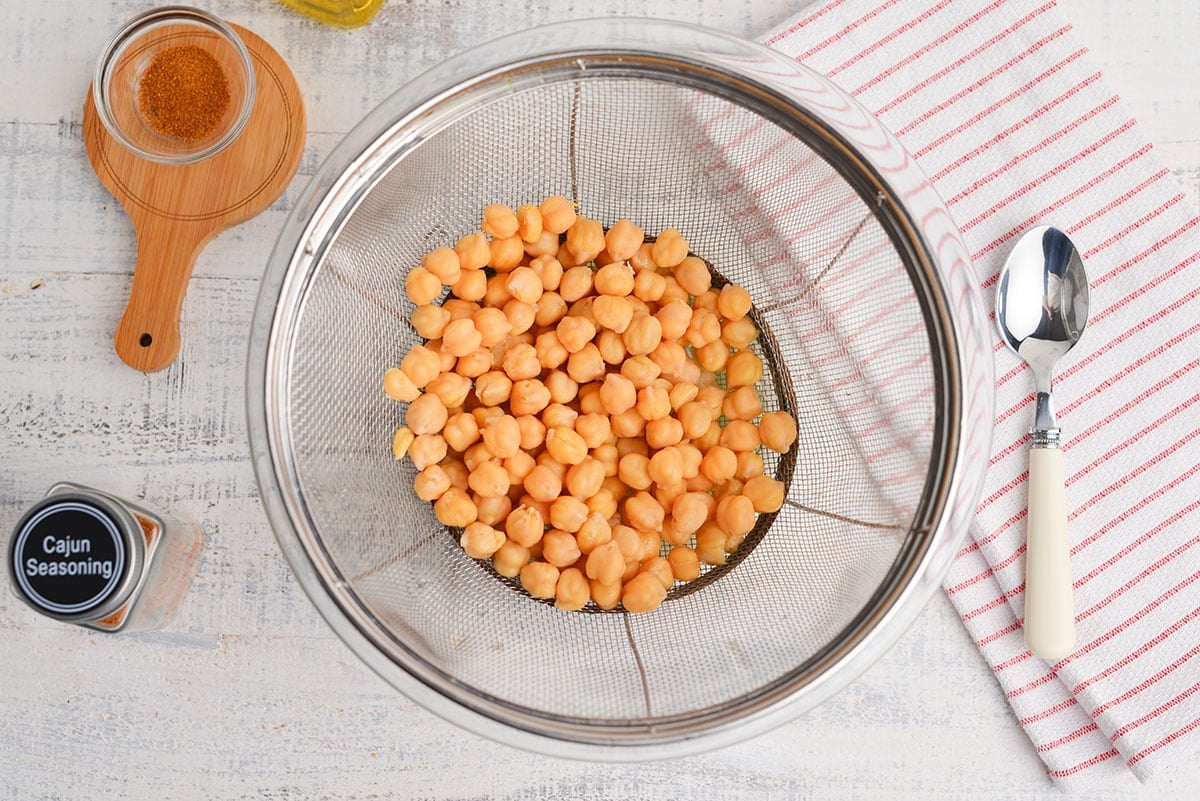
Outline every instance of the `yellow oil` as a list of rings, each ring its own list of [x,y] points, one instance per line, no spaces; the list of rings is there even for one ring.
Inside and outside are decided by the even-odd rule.
[[[385,0],[280,0],[284,5],[321,22],[340,28],[354,28],[364,25],[370,20],[383,4]]]

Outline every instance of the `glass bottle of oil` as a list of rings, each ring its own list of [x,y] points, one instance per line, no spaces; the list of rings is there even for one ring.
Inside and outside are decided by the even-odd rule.
[[[383,4],[385,0],[279,0],[285,5],[312,18],[335,27],[352,28],[362,26],[370,20]]]

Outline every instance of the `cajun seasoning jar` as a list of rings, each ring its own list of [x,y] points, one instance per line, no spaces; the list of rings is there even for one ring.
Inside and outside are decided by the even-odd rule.
[[[203,531],[197,526],[169,520],[109,494],[76,484],[62,483],[54,485],[16,524],[9,546],[9,566],[14,592],[33,609],[53,618],[108,632],[131,628],[157,628],[166,622],[176,609],[194,577],[204,543]]]

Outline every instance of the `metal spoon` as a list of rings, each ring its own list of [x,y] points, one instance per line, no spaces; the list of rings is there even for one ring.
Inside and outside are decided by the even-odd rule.
[[[1010,349],[1022,357],[1033,370],[1037,394],[1029,464],[1024,632],[1026,643],[1035,655],[1049,659],[1063,658],[1073,650],[1075,638],[1072,589],[1066,521],[1063,456],[1060,447],[1060,433],[1052,401],[1052,376],[1055,363],[1079,341],[1088,317],[1089,287],[1083,262],[1073,243],[1064,232],[1049,226],[1037,226],[1022,235],[1008,257],[1000,275],[997,294],[996,317],[1001,336]]]

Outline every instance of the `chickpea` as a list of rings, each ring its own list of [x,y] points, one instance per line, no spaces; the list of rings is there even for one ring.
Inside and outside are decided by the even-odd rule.
[[[782,507],[785,496],[785,488],[782,482],[764,475],[760,475],[749,478],[746,482],[743,489],[744,496],[750,499],[756,513],[769,513],[778,511]]]
[[[487,275],[481,270],[466,270],[461,272],[461,277],[451,288],[453,294],[459,298],[468,301],[479,301],[486,297]]]
[[[602,485],[601,489],[586,501],[590,512],[599,514],[606,520],[610,520],[616,517],[618,512],[618,497],[607,485]],[[621,484],[619,492],[621,498],[623,499],[628,490]],[[606,484],[610,481],[620,484],[618,480],[614,478],[610,479],[606,478]]]
[[[543,232],[543,225],[541,213],[537,206],[527,204],[519,207],[515,214],[517,225],[515,233],[526,243],[536,242],[541,236]]]
[[[536,500],[545,503],[550,503],[560,496],[562,485],[561,479],[552,469],[540,463],[526,477],[523,483],[524,488],[529,495]]]
[[[524,258],[524,243],[519,236],[510,236],[503,239],[493,239],[491,244],[488,248],[487,264],[499,273],[512,273]]]
[[[528,269],[532,270],[541,281],[543,292],[553,291],[559,288],[564,272],[563,265],[552,256],[540,256],[531,261]]]
[[[613,525],[612,534],[613,541],[617,544],[627,569],[631,564],[636,565],[641,561],[642,545],[640,535],[633,527],[623,524]]]
[[[470,318],[453,320],[446,326],[442,341],[442,348],[456,357],[463,357],[481,348],[482,336],[475,327],[473,322]]]
[[[401,362],[399,370],[406,376],[413,387],[418,388],[423,388],[441,372],[441,358],[438,353],[425,346],[415,345],[410,349]],[[404,394],[409,394],[407,385],[393,386],[398,390],[402,390]],[[399,381],[398,376],[392,379],[393,384]],[[387,388],[387,374],[385,374],[385,392]]]
[[[540,447],[544,442],[546,428],[536,416],[529,414],[516,417],[521,434],[521,448],[526,451],[532,451]]]
[[[659,266],[654,263],[652,256],[652,244],[643,240],[634,253],[627,259],[636,272],[640,273],[644,271],[651,272],[657,272]]]
[[[636,316],[622,335],[627,351],[632,355],[646,355],[655,350],[661,342],[662,334],[661,324],[654,316]]]
[[[545,533],[542,539],[543,548],[541,558],[553,565],[560,568],[565,568],[573,565],[579,560],[581,553],[574,536],[569,532],[553,529]]]
[[[472,389],[470,378],[454,373],[442,373],[426,386],[426,391],[437,395],[444,405],[449,409],[463,406]]]
[[[475,416],[466,411],[462,411],[449,417],[442,433],[448,445],[461,453],[479,441],[479,423],[475,421]]]
[[[663,341],[649,354],[649,358],[657,364],[663,376],[668,376],[679,373],[688,361],[687,352],[679,342],[671,341]]]
[[[510,578],[516,577],[524,566],[530,561],[531,555],[529,550],[508,538],[492,557],[492,567],[499,575]]]
[[[639,570],[639,575],[653,575],[662,585],[664,590],[670,590],[674,583],[674,575],[670,564],[666,558],[657,554],[642,561]]]
[[[616,445],[607,443],[592,449],[592,455],[602,466],[606,477],[616,476],[618,472],[620,457]],[[600,415],[604,420],[606,426],[609,426],[608,420],[607,416]]]
[[[574,429],[583,439],[589,449],[597,449],[604,445],[612,435],[610,419],[605,415],[593,413],[578,416],[574,423]]]
[[[708,496],[700,493],[685,492],[676,497],[671,507],[671,522],[678,531],[690,534],[697,531],[707,521],[709,511]]]
[[[546,407],[542,414],[541,419],[542,423],[549,429],[560,427],[569,428],[573,428],[579,413],[572,408],[564,404],[552,403]]]
[[[706,371],[717,372],[725,368],[730,354],[729,347],[722,341],[718,339],[695,349],[696,362]]]
[[[422,260],[422,266],[440,280],[441,284],[451,286],[460,280],[462,269],[457,255],[451,248],[441,247],[426,254]]]
[[[731,356],[726,367],[726,378],[727,386],[732,389],[741,386],[752,386],[762,378],[763,364],[759,356],[751,350],[741,350]]]
[[[564,372],[560,370],[553,370],[542,380],[551,394],[551,399],[554,403],[565,404],[575,399],[578,395],[579,385]]]
[[[556,331],[550,330],[538,335],[535,346],[537,360],[541,367],[548,370],[556,368],[565,362],[570,355],[559,339]]]
[[[520,569],[520,580],[523,588],[534,598],[554,598],[556,587],[560,574],[559,568],[547,562],[531,562]]]
[[[449,322],[451,318],[450,312],[440,306],[428,304],[417,307],[410,317],[410,321],[417,332],[424,339],[436,339],[440,338],[445,327]]]
[[[673,505],[677,498],[686,493],[686,486],[681,482],[674,484],[655,485],[654,491],[654,495],[660,506],[665,510],[669,510]]]
[[[711,422],[708,429],[704,433],[697,437],[692,437],[692,444],[703,452],[706,452],[715,446],[719,444],[721,435],[723,430],[717,422]]]
[[[728,535],[743,536],[753,528],[755,520],[755,512],[754,505],[751,499],[744,494],[725,496],[718,502],[716,512],[716,520],[721,529]]]
[[[508,473],[502,465],[489,459],[481,462],[471,469],[468,479],[469,488],[483,498],[495,498],[507,494],[510,485]]]
[[[726,393],[720,386],[712,385],[708,385],[700,388],[697,395],[696,401],[705,405],[711,411],[711,419],[715,421],[719,418],[722,410]]]
[[[630,453],[621,457],[618,463],[618,470],[617,477],[626,485],[635,490],[644,490],[651,486],[653,480],[649,473],[649,460],[644,454]]]
[[[669,395],[668,391],[655,384],[639,390],[635,407],[641,416],[648,421],[661,419],[669,415],[671,411]]]
[[[401,401],[412,401],[421,395],[420,390],[409,376],[399,368],[389,368],[384,375],[383,384],[385,393],[394,400]]]
[[[711,448],[706,452],[700,466],[702,474],[715,484],[719,484],[733,477],[737,467],[737,456],[734,451],[726,447],[718,445]]]
[[[538,360],[538,353],[535,347],[527,344],[519,344],[510,348],[505,354],[502,361],[503,371],[510,380],[517,381],[535,378],[541,374],[542,367]]]
[[[750,386],[741,386],[730,391],[723,405],[723,413],[728,419],[750,420],[763,412],[760,399],[754,388]]]
[[[596,548],[612,540],[612,529],[606,518],[598,512],[589,511],[588,516],[580,527],[575,537],[577,546],[583,555],[588,555]]]
[[[546,444],[547,452],[555,459],[565,465],[575,465],[581,463],[587,455],[587,447],[582,437],[571,428],[561,427],[559,428],[549,428],[546,435]]]
[[[746,348],[758,338],[759,332],[754,323],[747,317],[726,322],[722,327],[721,339],[730,347],[736,350],[741,350]]]
[[[647,457],[651,455],[649,447],[643,438],[634,435],[629,437],[618,437],[616,444],[618,451],[620,457],[624,456],[631,453],[635,453]]]
[[[477,377],[488,371],[493,365],[493,356],[490,350],[484,348],[480,348],[458,359],[455,366],[455,373],[468,379]]]
[[[593,381],[580,385],[579,396],[580,411],[584,414],[600,414],[604,413],[604,409],[600,399],[599,389],[602,385],[602,382]]]
[[[645,432],[646,440],[650,447],[660,449],[679,444],[684,436],[680,421],[672,417],[666,417],[661,419],[648,422],[645,426]]]
[[[537,311],[536,305],[526,303],[513,299],[504,304],[503,311],[512,328],[511,333],[515,336],[521,335],[528,331],[533,325]]]
[[[657,576],[651,573],[644,573],[637,575],[624,585],[621,595],[621,603],[629,613],[646,613],[657,609],[665,598],[667,591]]]
[[[633,305],[627,297],[603,295],[594,299],[592,307],[592,312],[598,326],[620,334],[627,329],[633,317]]]
[[[606,585],[610,585],[619,580],[625,568],[625,559],[617,543],[614,530],[612,539],[595,547],[588,556],[585,567],[585,572],[588,578]]]
[[[618,576],[618,580],[610,584],[605,584],[590,578],[588,582],[592,602],[602,610],[613,610],[619,605],[621,592],[623,586]]]
[[[614,434],[620,437],[639,437],[646,429],[646,422],[635,409],[630,409],[623,413],[610,416],[610,425]]]
[[[586,318],[574,316],[566,316],[561,319],[555,328],[559,341],[568,352],[573,354],[578,352],[594,338],[596,333],[596,326]]]
[[[661,374],[661,367],[646,355],[639,355],[626,360],[621,366],[621,375],[629,380],[638,391],[652,384]]]
[[[743,288],[734,284],[727,284],[721,289],[717,304],[717,309],[721,316],[730,321],[737,321],[743,319],[749,312],[752,306],[752,301],[748,292]]]
[[[394,431],[392,442],[392,451],[394,459],[398,461],[402,459],[406,456],[411,445],[415,440],[415,436],[409,428],[405,427],[399,427]]]
[[[406,293],[410,301],[418,306],[430,304],[440,296],[442,291],[442,285],[439,279],[424,267],[416,267],[409,271],[405,281]]]
[[[684,406],[694,401],[698,395],[699,387],[694,383],[681,382],[670,387],[668,391],[670,404],[672,409],[677,412]]]
[[[759,425],[759,429],[763,444],[770,449],[779,453],[786,453],[795,442],[798,436],[798,428],[795,420],[788,412],[774,411],[763,415]]]
[[[700,575],[700,561],[695,551],[685,545],[679,545],[672,548],[666,558],[672,572],[673,578],[680,581],[692,581]]]
[[[717,502],[726,497],[741,494],[744,486],[741,480],[734,478],[726,481],[717,486],[714,490],[712,496]]]
[[[495,526],[503,522],[512,508],[512,502],[506,495],[490,498],[485,498],[473,495],[472,499],[477,508],[477,520],[490,526]]]
[[[501,309],[488,307],[477,310],[471,318],[475,328],[481,335],[481,347],[490,348],[505,340],[511,332],[512,326]]]
[[[667,283],[665,277],[651,269],[636,272],[633,295],[644,302],[656,302],[662,299],[666,289]]]
[[[524,480],[536,465],[534,457],[524,451],[518,450],[514,455],[504,458],[503,465],[509,476],[510,488],[515,485],[522,485]]]
[[[477,520],[477,508],[466,491],[456,486],[450,488],[438,498],[434,505],[434,510],[438,520],[446,526],[455,527],[464,527]]]
[[[469,557],[475,559],[485,559],[490,557],[505,543],[505,535],[494,528],[490,525],[477,521],[469,524],[465,527],[460,539],[460,544]]]
[[[755,451],[760,445],[759,429],[749,422],[742,420],[732,420],[723,428],[720,439],[720,444],[735,451]]]
[[[737,466],[734,475],[737,479],[744,482],[756,476],[764,474],[765,466],[762,457],[752,451],[744,451],[737,453]]]
[[[541,256],[554,256],[560,248],[559,236],[549,231],[543,229],[542,233],[538,238],[531,242],[527,242],[525,246],[526,253],[529,257],[534,258]]]
[[[708,291],[711,286],[711,275],[708,265],[698,257],[692,256],[687,256],[675,267],[674,275],[679,284],[693,296],[698,296]]]
[[[485,291],[483,299],[484,306],[488,308],[503,308],[512,298],[506,285],[508,274],[497,274],[485,280]]]
[[[496,238],[502,238],[514,236],[517,232],[519,225],[517,216],[509,206],[502,204],[492,204],[485,207],[481,227],[484,233]]]
[[[637,401],[637,393],[632,382],[622,375],[610,373],[605,378],[599,392],[599,397],[605,411],[611,415],[619,415],[633,408]]]
[[[480,403],[489,407],[495,407],[508,400],[512,391],[513,383],[509,376],[499,371],[489,371],[477,377],[475,381],[474,392]]]
[[[468,489],[468,480],[469,472],[463,462],[457,459],[445,459],[439,464],[450,479],[452,486],[464,490]]]
[[[668,268],[674,267],[683,262],[688,253],[689,245],[682,237],[677,229],[670,228],[663,231],[652,245],[651,252],[652,259],[659,267]]]
[[[720,321],[714,313],[705,309],[695,309],[685,335],[685,340],[695,348],[700,348],[708,344],[719,340],[721,332]]]
[[[511,393],[509,404],[510,412],[515,416],[536,414],[542,411],[550,402],[550,392],[539,379],[528,379],[514,382]]]
[[[528,548],[542,539],[544,533],[545,521],[541,513],[536,509],[526,505],[521,505],[509,513],[506,519],[504,528],[509,538],[521,546]]]
[[[439,434],[423,434],[415,437],[408,449],[407,455],[418,470],[424,469],[426,466],[440,462],[447,454],[447,445],[443,437]]]
[[[674,300],[662,305],[654,315],[660,322],[663,340],[674,340],[682,337],[687,330],[693,313],[692,308],[684,301]]]
[[[626,500],[624,506],[624,515],[630,526],[642,530],[656,530],[660,528],[665,517],[665,511],[658,501],[646,491],[640,491]]]
[[[609,228],[605,235],[605,250],[614,261],[625,261],[632,257],[642,245],[644,240],[644,231],[627,219],[620,219]]]
[[[566,245],[568,249],[575,257],[578,264],[585,264],[595,258],[604,248],[605,244],[603,228],[599,222],[585,217],[578,217],[566,233]]]
[[[710,289],[694,297],[692,305],[694,309],[702,309],[718,316],[717,304],[719,297],[719,292],[715,289]]]
[[[500,459],[505,459],[511,457],[520,452],[520,428],[515,418],[506,414],[489,418],[481,428],[482,440],[492,455]]]
[[[725,532],[715,523],[710,522],[705,524],[696,534],[695,553],[700,561],[715,566],[725,565],[726,560],[726,552],[725,548],[726,536]]]
[[[679,484],[682,480],[683,458],[679,450],[674,447],[667,447],[655,453],[648,461],[647,470],[650,479],[661,487]]]
[[[620,334],[610,330],[602,330],[594,342],[598,352],[605,363],[611,365],[618,365],[624,362],[627,354],[623,340]]]
[[[564,271],[559,287],[559,293],[566,302],[573,303],[588,295],[593,290],[594,274],[591,268],[586,266],[576,266]]]
[[[449,476],[439,464],[431,464],[422,469],[415,478],[413,486],[415,492],[420,499],[426,501],[435,501],[451,487],[451,481]]]
[[[544,291],[541,279],[535,271],[528,267],[515,267],[508,275],[505,281],[505,288],[514,299],[527,304],[536,304]]]
[[[442,430],[448,418],[448,411],[437,396],[432,394],[425,394],[410,403],[405,419],[407,427],[415,434],[435,434]]]
[[[578,531],[590,513],[584,501],[576,497],[564,494],[550,503],[550,524],[556,528],[572,534]],[[575,558],[579,556],[577,552]]]
[[[683,364],[676,370],[670,373],[665,372],[663,377],[673,383],[699,384],[703,377],[703,372],[698,364],[691,360],[685,358]]]
[[[624,261],[616,261],[599,269],[594,278],[594,286],[597,293],[603,296],[626,297],[632,292],[635,282],[634,270]]]
[[[572,203],[561,195],[549,197],[542,201],[539,207],[544,230],[548,231],[554,234],[561,234],[567,231],[576,221],[576,214]]]
[[[544,328],[552,327],[567,314],[568,306],[565,300],[556,292],[543,292],[536,305],[535,324]]]
[[[703,473],[698,473],[696,476],[685,480],[685,489],[689,492],[697,492],[706,493],[711,492],[714,486],[712,481],[707,478]]]
[[[577,611],[585,606],[590,599],[590,593],[588,581],[580,570],[575,567],[571,567],[561,571],[555,589],[555,608],[565,611]]]
[[[486,236],[481,231],[461,237],[453,248],[459,259],[461,270],[474,270],[481,269],[486,266],[490,257],[490,247]]]
[[[682,479],[686,480],[699,475],[700,465],[704,455],[701,451],[689,442],[684,441],[674,447],[678,450],[681,455],[682,461]]]

